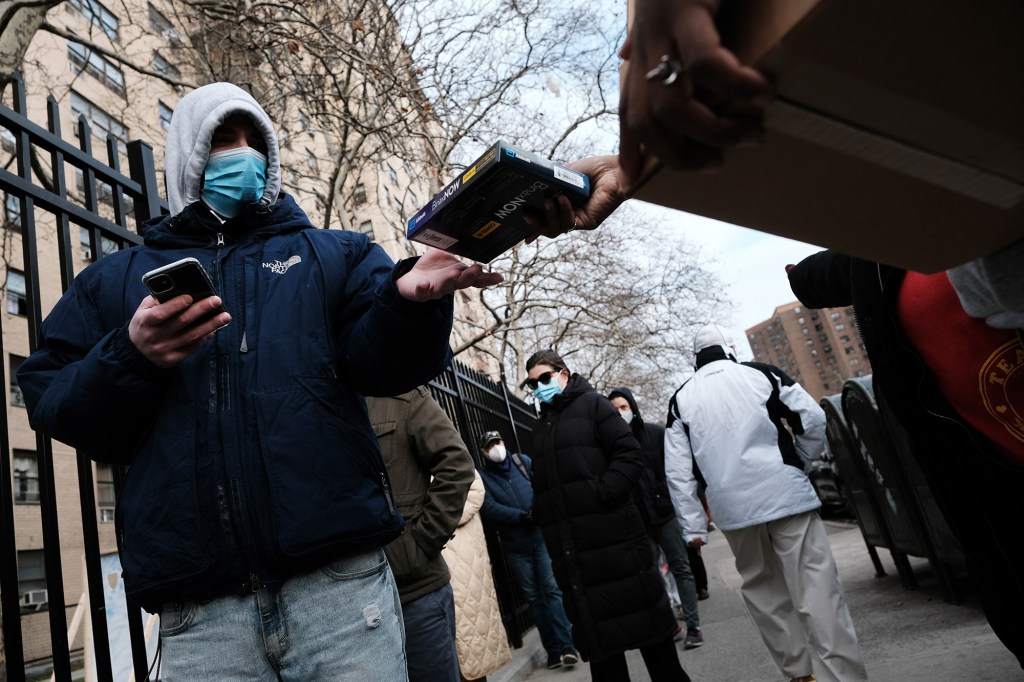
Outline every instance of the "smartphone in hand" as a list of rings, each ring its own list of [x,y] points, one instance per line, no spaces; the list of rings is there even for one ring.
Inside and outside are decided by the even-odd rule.
[[[192,297],[194,302],[216,294],[212,281],[197,259],[188,257],[145,273],[142,278],[143,283],[158,302],[163,303],[186,293]]]
[[[197,259],[192,257],[187,257],[145,273],[142,278],[143,283],[158,302],[163,303],[186,293],[192,297],[193,303],[217,294],[211,279]],[[210,313],[211,316],[224,310],[220,307]],[[195,323],[200,323],[210,316],[205,316]]]

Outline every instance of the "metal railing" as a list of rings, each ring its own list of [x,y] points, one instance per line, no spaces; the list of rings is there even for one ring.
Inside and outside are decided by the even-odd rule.
[[[69,287],[74,277],[74,264],[87,244],[71,237],[71,224],[88,232],[87,258],[93,261],[118,248],[141,243],[142,223],[168,210],[159,193],[151,145],[138,140],[127,143],[128,176],[121,172],[117,139],[107,135],[106,163],[92,157],[90,123],[83,117],[77,123],[78,148],[62,139],[58,103],[52,96],[47,98],[47,128],[40,127],[27,118],[25,85],[18,75],[11,82],[13,108],[0,104],[0,125],[13,136],[16,172],[0,167],[0,190],[17,199],[25,285],[25,316],[30,351],[36,348],[41,320],[40,238],[55,242],[62,291]],[[52,672],[57,682],[71,682],[73,657],[68,634],[66,595],[62,572],[60,527],[69,521],[58,518],[58,494],[51,441],[40,434],[35,435],[38,461],[38,505],[41,516],[46,590],[33,590],[29,598],[20,593],[14,503],[24,502],[25,490],[15,489],[8,410],[0,410],[0,446],[5,454],[0,459],[0,603],[8,680],[21,682],[27,678],[22,622],[25,598],[48,613]],[[535,418],[531,408],[488,377],[457,362],[430,384],[431,391],[457,427],[477,461],[476,439],[486,430],[499,430],[512,445],[532,430]],[[78,488],[83,539],[89,612],[104,614],[104,577],[101,573],[97,507],[91,461],[76,453]],[[514,585],[495,536],[488,532],[498,592],[511,642],[520,647],[524,630],[530,625],[525,602]],[[128,609],[134,680],[147,680],[147,653],[140,608],[129,601]],[[91,618],[91,644],[95,654],[96,680],[113,682],[106,618]],[[69,195],[64,173],[66,165],[75,168],[77,195]],[[113,489],[118,492],[123,482],[124,467],[113,467]],[[36,208],[49,216],[42,231],[36,222]],[[0,358],[5,357],[4,334],[0,334]],[[6,379],[7,367],[0,361],[0,380]],[[111,481],[100,481],[106,499]]]

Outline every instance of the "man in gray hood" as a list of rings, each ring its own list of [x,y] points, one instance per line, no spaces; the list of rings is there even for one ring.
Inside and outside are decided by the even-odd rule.
[[[170,125],[165,158],[171,214],[145,225],[145,244],[106,256],[82,272],[43,323],[37,350],[23,364],[20,376],[32,426],[100,462],[131,465],[116,507],[117,534],[127,595],[161,618],[162,680],[406,680],[401,608],[382,546],[399,535],[403,527],[362,395],[396,395],[435,378],[448,361],[454,290],[497,283],[502,278],[439,250],[395,264],[362,234],[315,229],[291,197],[280,193],[279,143],[269,118],[253,98],[234,85],[219,83],[197,89],[181,100]],[[209,274],[218,295],[195,301],[186,293],[161,303],[146,293],[141,276],[150,270],[188,257],[197,259]]]

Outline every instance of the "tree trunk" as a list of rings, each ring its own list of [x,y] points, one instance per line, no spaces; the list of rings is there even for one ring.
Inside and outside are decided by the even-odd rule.
[[[26,52],[36,32],[44,22],[48,10],[60,4],[63,0],[49,0],[42,2],[26,2],[22,0],[0,0],[0,88],[5,88],[16,71],[20,69]]]

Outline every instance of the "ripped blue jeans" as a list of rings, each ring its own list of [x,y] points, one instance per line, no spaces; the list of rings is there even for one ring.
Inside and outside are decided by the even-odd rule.
[[[407,680],[403,619],[395,581],[381,549],[350,556],[313,571],[290,578],[276,595],[264,589],[242,596],[231,595],[204,602],[167,603],[161,611],[160,631],[162,654],[160,682],[291,682],[318,680],[352,682]]]

